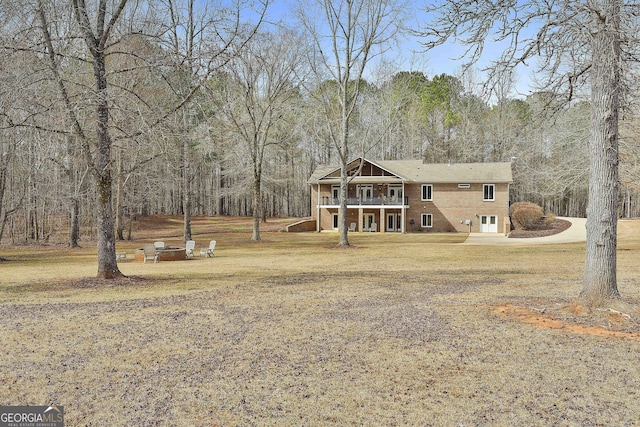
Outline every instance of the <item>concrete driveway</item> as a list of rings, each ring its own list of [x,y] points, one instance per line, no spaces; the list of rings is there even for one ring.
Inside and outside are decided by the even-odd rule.
[[[545,244],[586,242],[586,218],[577,218],[557,217],[571,222],[571,226],[566,230],[560,233],[551,236],[535,238],[509,238],[500,233],[471,233],[462,245],[522,245]]]

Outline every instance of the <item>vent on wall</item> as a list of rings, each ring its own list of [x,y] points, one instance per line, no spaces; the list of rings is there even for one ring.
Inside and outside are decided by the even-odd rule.
[[[470,184],[458,184],[458,188],[462,189],[466,189],[470,188]]]

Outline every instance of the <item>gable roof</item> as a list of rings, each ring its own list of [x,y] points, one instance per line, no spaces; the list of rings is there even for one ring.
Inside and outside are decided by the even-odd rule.
[[[347,165],[347,170],[352,171],[359,168],[362,160],[363,166],[370,165],[377,169],[380,175],[375,175],[376,182],[401,182],[406,181],[406,177],[400,175],[396,172],[389,169],[378,162],[359,157],[351,161]],[[333,165],[320,165],[314,171],[308,181],[310,183],[316,183],[320,181],[324,183],[340,183],[340,167]],[[352,183],[363,182],[371,182],[372,176],[363,175],[350,178]]]
[[[419,160],[390,160],[372,161],[364,160],[385,170],[394,175],[394,181],[424,183],[512,183],[511,163],[507,162],[493,163],[464,163],[442,164],[426,164]],[[327,183],[335,181],[337,177],[328,177],[340,169],[335,166],[318,166],[309,179],[310,184],[323,182]],[[361,177],[364,179],[381,181],[381,177]]]

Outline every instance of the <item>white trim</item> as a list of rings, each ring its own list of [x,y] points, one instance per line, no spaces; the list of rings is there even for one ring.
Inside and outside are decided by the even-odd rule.
[[[432,228],[433,226],[433,214],[429,213],[422,213],[421,216],[421,224],[420,222],[421,228]],[[427,225],[425,225],[425,218],[429,218],[431,219],[426,221]]]
[[[420,191],[421,201],[433,201],[433,184],[421,184]],[[426,196],[428,197],[424,197],[425,195],[425,188],[429,188],[431,190],[428,190]]]
[[[482,191],[483,197],[483,201],[495,201],[495,184],[483,184]],[[487,188],[491,188],[490,194],[491,198],[486,198],[485,196],[486,190]]]
[[[316,232],[320,232],[321,230],[321,207],[320,200],[321,202],[321,197],[320,193],[321,185],[319,182],[317,185],[317,199],[318,197],[317,204],[316,228]]]
[[[394,203],[400,205],[404,204],[404,192],[403,185],[401,184],[389,184],[387,187],[387,195],[386,193],[387,198],[395,197],[400,203]],[[390,196],[392,191],[395,191],[396,194],[394,196]]]
[[[480,219],[479,230],[480,233],[498,233],[498,215],[480,215]]]
[[[393,212],[391,213],[386,213],[386,221],[385,226],[387,231],[398,232],[402,231],[402,212]],[[390,219],[392,227],[389,227]]]
[[[362,220],[363,218],[363,231],[370,231],[370,226],[376,221],[374,213],[363,213]]]

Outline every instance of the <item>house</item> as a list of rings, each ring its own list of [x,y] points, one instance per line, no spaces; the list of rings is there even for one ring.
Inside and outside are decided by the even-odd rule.
[[[426,164],[419,160],[386,160],[374,161],[359,157],[348,164],[349,181],[347,203],[347,222],[354,231],[397,232],[471,232],[508,233],[510,229],[509,208],[509,186],[512,181],[511,163]],[[319,166],[308,180],[311,187],[311,208],[317,231],[338,229],[338,220],[340,185],[340,168],[335,166]]]

